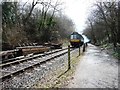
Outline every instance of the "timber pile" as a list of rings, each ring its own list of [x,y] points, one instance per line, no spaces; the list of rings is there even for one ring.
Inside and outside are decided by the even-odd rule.
[[[0,54],[0,58],[3,60],[12,58],[20,56],[24,56],[23,55],[25,56],[32,53],[33,54],[42,53],[46,52],[50,50],[50,47],[42,46],[25,46],[21,47],[15,47],[17,48],[13,50],[1,51]]]
[[[16,47],[16,49],[18,49],[22,51],[23,55],[26,55],[32,53],[34,54],[39,53],[43,53],[49,51],[51,49],[49,47],[41,46],[25,46],[23,47]]]

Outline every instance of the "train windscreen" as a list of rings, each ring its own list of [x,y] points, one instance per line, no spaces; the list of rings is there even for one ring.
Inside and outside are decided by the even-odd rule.
[[[77,39],[77,35],[71,35],[71,39]]]

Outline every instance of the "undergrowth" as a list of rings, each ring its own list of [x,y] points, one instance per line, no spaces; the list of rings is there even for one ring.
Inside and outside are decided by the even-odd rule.
[[[106,50],[107,50],[108,54],[112,55],[113,56],[119,60],[120,60],[120,45],[118,45],[116,46],[118,47],[114,48],[113,44],[109,43],[111,44],[105,44],[101,45],[101,49],[102,48]]]

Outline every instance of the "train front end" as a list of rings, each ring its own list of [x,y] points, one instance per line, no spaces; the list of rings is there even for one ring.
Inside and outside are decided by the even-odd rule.
[[[72,47],[79,47],[83,45],[84,40],[82,36],[83,35],[78,34],[77,32],[73,32],[70,37],[70,43]]]

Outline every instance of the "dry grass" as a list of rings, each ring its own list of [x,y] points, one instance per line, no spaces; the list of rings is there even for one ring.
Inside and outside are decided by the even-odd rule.
[[[72,56],[74,56],[75,57],[71,57],[71,68],[69,71],[68,68],[67,62],[65,66],[60,68],[61,69],[54,71],[56,72],[50,72],[49,75],[45,76],[47,77],[43,79],[45,80],[42,80],[42,83],[41,81],[37,83],[34,87],[35,88],[63,88],[67,86],[71,80],[72,78],[73,80],[74,71],[75,73],[76,67],[77,65],[80,60],[80,59],[83,55],[83,53],[81,53],[81,56],[78,56],[78,52]]]

